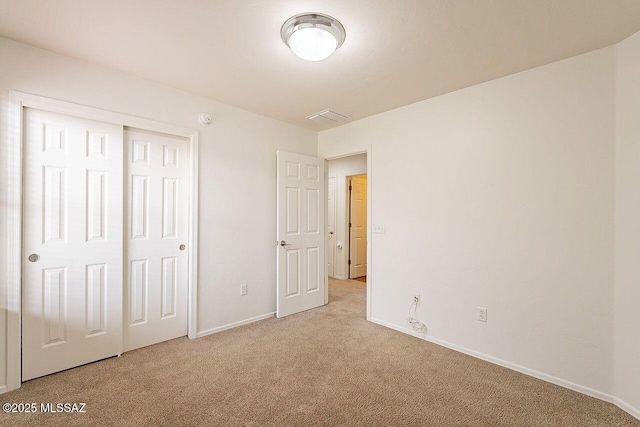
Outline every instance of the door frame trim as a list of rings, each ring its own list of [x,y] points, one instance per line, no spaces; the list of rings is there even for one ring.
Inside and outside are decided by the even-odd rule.
[[[372,192],[373,182],[372,159],[372,145],[368,145],[365,150],[356,151],[330,157],[322,156],[326,162],[342,158],[363,154],[367,155],[367,246],[367,270],[366,297],[366,320],[371,321],[372,315],[372,291],[373,285],[372,262],[373,243],[372,234]],[[328,270],[327,268],[325,274],[326,288],[325,303],[328,303]],[[327,222],[325,222],[325,245],[328,249],[328,233]],[[328,167],[325,170],[325,182],[328,183]]]
[[[188,309],[187,322],[188,338],[193,339],[197,337],[198,234],[199,142],[197,130],[124,114],[22,92],[10,90],[9,94],[8,119],[7,127],[8,145],[7,156],[2,166],[7,169],[9,177],[20,177],[20,179],[10,179],[6,184],[6,190],[8,206],[6,210],[6,259],[2,260],[6,268],[6,275],[0,277],[0,288],[6,289],[5,302],[5,309],[7,313],[7,363],[6,367],[7,383],[7,391],[15,390],[21,386],[21,323],[22,237],[23,199],[22,195],[23,153],[23,116],[25,107],[35,108],[51,112],[158,132],[188,138],[190,151],[189,239]]]

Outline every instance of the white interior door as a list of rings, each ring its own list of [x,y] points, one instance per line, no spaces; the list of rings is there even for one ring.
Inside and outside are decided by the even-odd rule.
[[[367,175],[359,175],[351,178],[350,183],[350,242],[349,276],[351,279],[366,276],[367,226]]]
[[[277,259],[277,318],[325,305],[325,231],[324,212],[325,194],[324,161],[318,158],[283,152],[277,152],[277,236],[278,240]]]
[[[328,205],[327,209],[328,215],[327,219],[328,241],[328,277],[335,277],[335,263],[336,241],[335,228],[336,210],[335,177],[329,177],[328,180],[327,201]]]
[[[94,361],[120,354],[122,350],[122,181],[123,172],[122,151],[122,127],[28,108],[24,110],[24,170],[23,183],[24,199],[22,329],[22,377],[24,381]]]
[[[131,350],[186,335],[187,324],[188,260],[189,254],[188,241],[189,165],[189,149],[187,140],[147,131],[125,128],[125,162],[126,166],[125,207],[126,217],[125,234],[126,250],[124,300],[124,351]]]

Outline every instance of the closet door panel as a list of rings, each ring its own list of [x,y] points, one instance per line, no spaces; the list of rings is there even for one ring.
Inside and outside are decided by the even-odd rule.
[[[24,200],[24,215],[22,323],[22,377],[24,381],[122,353],[122,273],[123,241],[122,237],[123,215],[123,127],[29,108],[24,109],[24,170],[23,178]]]

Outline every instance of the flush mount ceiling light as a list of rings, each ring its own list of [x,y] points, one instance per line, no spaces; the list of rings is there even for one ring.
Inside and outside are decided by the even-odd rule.
[[[346,33],[344,28],[340,22],[330,16],[318,13],[304,13],[289,18],[283,25],[281,29],[281,37],[285,44],[299,57],[308,61],[319,61],[327,58],[337,49],[342,45],[346,37]]]

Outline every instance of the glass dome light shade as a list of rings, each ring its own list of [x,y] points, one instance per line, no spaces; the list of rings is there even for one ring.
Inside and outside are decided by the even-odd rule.
[[[346,31],[340,22],[330,16],[318,13],[304,13],[293,16],[285,21],[281,28],[280,32],[282,40],[291,50],[294,54],[303,59],[309,61],[319,61],[328,57],[345,42],[346,35]]]
[[[292,33],[289,40],[289,48],[299,57],[308,61],[319,61],[327,58],[336,50],[337,44],[337,40],[330,32],[320,28],[309,27],[300,29]]]

